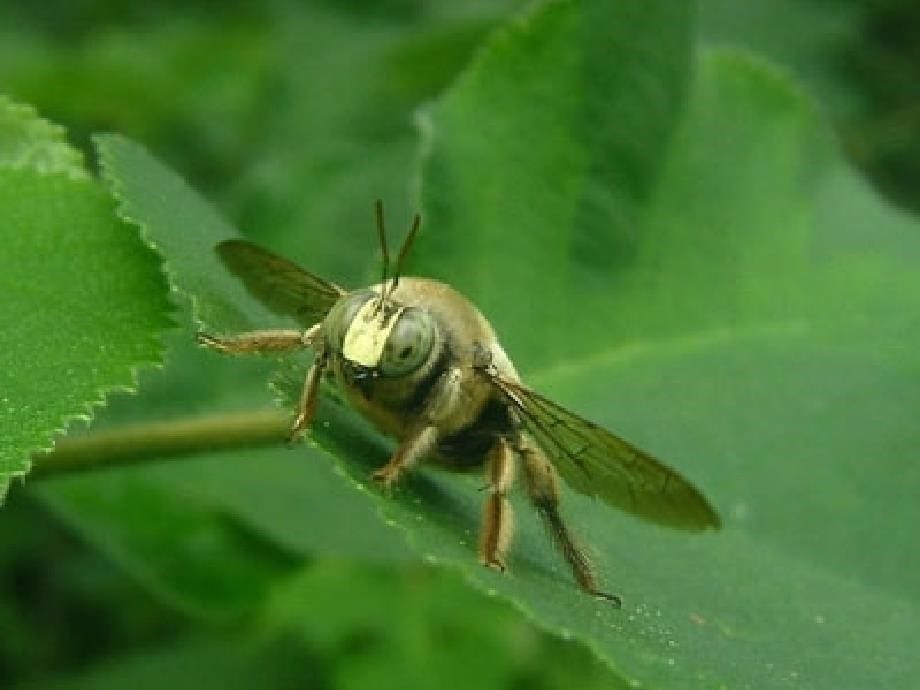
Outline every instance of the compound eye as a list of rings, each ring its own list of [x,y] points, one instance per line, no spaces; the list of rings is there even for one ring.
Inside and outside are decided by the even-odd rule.
[[[433,347],[435,327],[433,320],[427,311],[412,307],[403,311],[388,338],[379,364],[380,372],[383,376],[393,377],[407,374],[417,369],[427,360]]]
[[[344,340],[349,328],[362,306],[369,300],[374,298],[375,294],[370,291],[362,291],[347,295],[338,301],[331,309],[324,323],[324,328],[327,334],[327,342],[335,352],[341,352]]]

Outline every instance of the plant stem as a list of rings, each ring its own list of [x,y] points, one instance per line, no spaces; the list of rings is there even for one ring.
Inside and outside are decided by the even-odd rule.
[[[33,466],[29,479],[57,476],[112,466],[126,465],[149,459],[166,460],[217,450],[283,444],[287,439],[290,426],[289,415],[280,410],[270,409],[228,413],[197,418],[134,424],[57,440],[53,451],[32,454]]]

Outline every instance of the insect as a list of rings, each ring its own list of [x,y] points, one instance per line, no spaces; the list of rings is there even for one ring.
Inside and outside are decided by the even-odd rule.
[[[396,260],[392,277],[381,202],[376,203],[377,229],[383,255],[383,277],[379,284],[349,292],[245,240],[226,240],[215,250],[228,270],[243,281],[247,291],[275,312],[295,318],[305,329],[255,331],[231,336],[198,335],[199,343],[226,354],[283,352],[311,348],[314,353],[290,432],[291,441],[301,436],[314,418],[322,377],[332,378],[350,404],[386,434],[398,440],[398,446],[386,464],[374,471],[371,478],[388,489],[424,458],[452,470],[484,470],[486,489],[478,554],[482,564],[504,572],[512,528],[512,509],[507,497],[518,468],[528,497],[546,526],[550,538],[571,569],[577,584],[588,594],[620,604],[619,597],[601,590],[589,560],[564,520],[559,507],[559,476],[575,490],[655,523],[693,531],[719,527],[721,519],[699,491],[675,471],[624,440],[524,386],[488,321],[468,299],[446,284],[430,279],[399,276],[402,264],[420,227],[417,214]]]

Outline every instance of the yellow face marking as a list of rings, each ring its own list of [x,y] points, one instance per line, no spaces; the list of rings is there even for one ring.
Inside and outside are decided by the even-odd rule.
[[[344,358],[356,364],[367,367],[374,367],[378,365],[389,336],[405,307],[399,307],[394,310],[382,308],[377,298],[367,301],[359,310],[348,327],[342,346],[342,354]]]

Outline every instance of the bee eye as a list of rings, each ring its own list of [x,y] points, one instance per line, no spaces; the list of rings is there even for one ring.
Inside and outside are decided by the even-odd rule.
[[[434,342],[434,324],[430,316],[426,311],[415,308],[408,308],[400,316],[389,336],[379,364],[380,372],[383,376],[398,376],[407,374],[419,368],[429,358]]]

